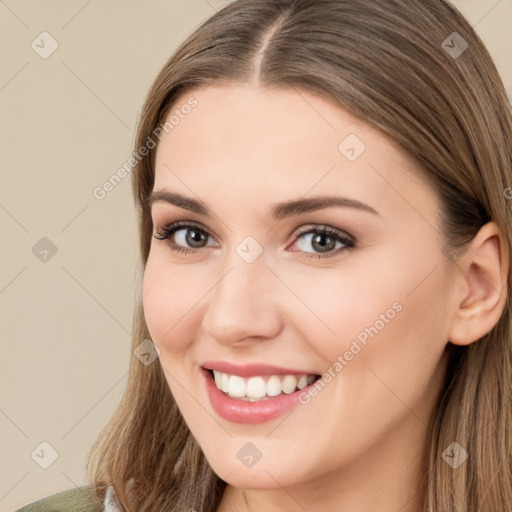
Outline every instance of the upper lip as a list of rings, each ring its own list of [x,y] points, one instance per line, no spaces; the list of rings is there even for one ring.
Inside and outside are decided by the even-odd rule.
[[[241,377],[248,377],[264,375],[318,375],[317,373],[303,370],[299,370],[260,363],[253,363],[240,365],[226,361],[207,361],[201,364],[202,367],[208,370],[215,370],[232,375],[237,375]]]

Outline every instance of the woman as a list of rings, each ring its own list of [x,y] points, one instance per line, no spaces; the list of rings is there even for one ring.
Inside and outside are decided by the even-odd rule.
[[[211,17],[170,58],[149,90],[138,129],[132,187],[139,215],[143,285],[137,312],[129,383],[120,407],[93,447],[88,464],[91,486],[66,496],[84,498],[82,510],[87,510],[162,511],[301,511],[504,512],[512,510],[511,431],[512,426],[510,279],[512,155],[512,114],[503,85],[485,46],[456,8],[441,0],[238,0]]]

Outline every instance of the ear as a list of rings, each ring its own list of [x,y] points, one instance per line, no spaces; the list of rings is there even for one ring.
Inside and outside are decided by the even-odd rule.
[[[461,286],[457,288],[456,301],[456,308],[449,334],[449,341],[456,345],[467,345],[478,340],[491,331],[498,321],[505,307],[507,296],[507,279],[509,268],[509,256],[505,242],[497,225],[492,221],[483,226],[471,242],[467,250],[456,264],[458,268],[456,279]]]

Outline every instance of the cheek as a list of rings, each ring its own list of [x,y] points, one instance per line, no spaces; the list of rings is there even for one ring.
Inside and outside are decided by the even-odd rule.
[[[144,273],[142,293],[143,297],[144,313],[147,326],[153,341],[162,351],[164,355],[170,353],[179,353],[185,350],[191,342],[190,335],[193,326],[191,324],[198,316],[193,311],[200,307],[201,299],[205,292],[206,282],[197,275],[174,265],[170,265],[160,253],[160,251],[150,254]]]
[[[446,345],[448,318],[442,268],[443,256],[431,251],[429,258],[417,258],[415,254],[404,256],[406,250],[398,251],[391,250],[387,253],[381,252],[378,259],[359,259],[357,263],[334,269],[314,269],[300,277],[291,275],[283,276],[303,303],[291,299],[286,308],[290,317],[302,334],[329,365],[338,360],[338,356],[346,356],[347,368],[367,369],[373,365],[384,365],[390,377],[396,372],[413,377],[415,371],[425,371],[425,379],[429,371],[433,371]]]
[[[330,361],[341,362],[333,371],[343,376],[336,381],[342,395],[348,390],[357,390],[357,394],[344,399],[351,401],[349,408],[356,417],[363,418],[371,408],[376,418],[399,418],[411,408],[427,424],[429,417],[429,411],[442,379],[442,366],[441,361],[446,345],[449,320],[444,293],[444,277],[441,267],[442,261],[411,260],[400,265],[385,264],[386,271],[381,273],[376,268],[367,272],[364,281],[366,286],[361,286],[361,273],[345,279],[343,292],[337,291],[340,306],[337,312],[329,310],[331,316],[325,320],[337,333],[335,347],[327,347],[325,353]],[[336,293],[333,287],[329,293]]]
[[[353,259],[345,265],[341,264],[336,268],[316,268],[301,272],[282,273],[282,279],[289,284],[297,298],[290,295],[282,307],[292,323],[299,325],[305,339],[317,345],[318,351],[323,353],[326,359],[335,360],[337,355],[348,349],[352,340],[357,338],[362,343],[371,338],[369,332],[374,325],[380,333],[386,330],[391,323],[396,322],[409,298],[404,291],[409,286],[404,283],[411,279],[402,271],[396,273],[386,265],[381,273],[374,262]]]

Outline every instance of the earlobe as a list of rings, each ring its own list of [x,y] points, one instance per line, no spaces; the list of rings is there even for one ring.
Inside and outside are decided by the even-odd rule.
[[[492,221],[483,226],[471,242],[466,252],[456,264],[457,279],[461,284],[460,293],[454,297],[457,302],[448,341],[457,345],[468,345],[480,339],[492,330],[501,316],[505,306],[507,295],[507,278],[509,270],[509,256],[506,244],[497,225]]]

